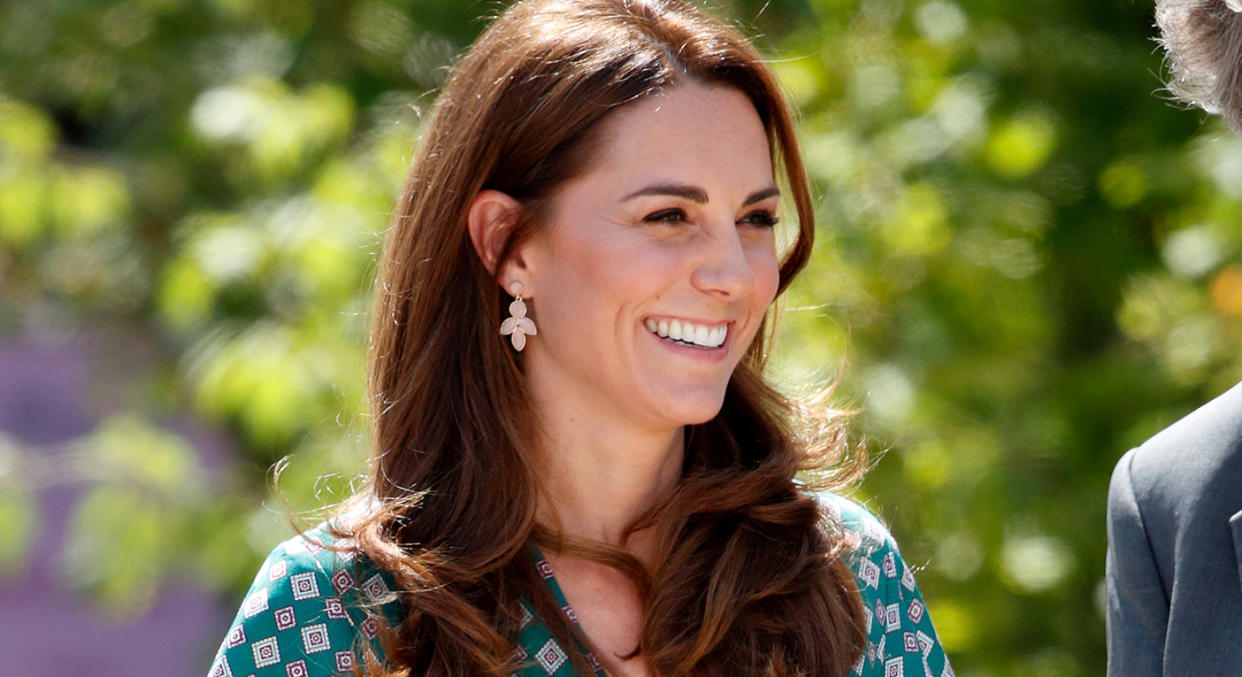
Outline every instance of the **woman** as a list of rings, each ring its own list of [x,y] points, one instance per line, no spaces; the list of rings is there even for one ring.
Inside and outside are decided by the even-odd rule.
[[[329,674],[357,669],[367,674],[847,675],[951,674],[913,582],[887,532],[860,507],[794,480],[799,469],[817,469],[832,487],[854,478],[859,464],[842,464],[843,436],[835,422],[812,436],[800,410],[762,382],[767,309],[808,258],[813,233],[812,206],[787,107],[758,55],[737,32],[678,0],[526,0],[501,15],[464,57],[436,105],[385,244],[372,334],[370,380],[376,447],[370,486],[326,526],[285,543],[267,559],[218,657],[212,674]],[[798,217],[792,246],[778,254],[776,159]]]

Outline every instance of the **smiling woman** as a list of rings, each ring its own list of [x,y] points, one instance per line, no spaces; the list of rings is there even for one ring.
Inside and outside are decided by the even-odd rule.
[[[884,528],[862,508],[829,492],[856,480],[862,459],[849,457],[841,420],[783,397],[764,382],[765,328],[773,300],[807,261],[814,229],[811,201],[787,106],[756,52],[739,33],[679,0],[525,0],[502,14],[466,54],[439,100],[415,159],[380,264],[369,361],[375,447],[370,483],[328,522],[283,544],[267,559],[215,661],[212,674],[531,675],[836,675],[951,674],[911,575]],[[774,236],[783,188],[796,212],[796,235],[782,253]],[[811,469],[822,483],[811,487],[795,475]]]
[[[719,412],[730,376],[754,338],[779,285],[778,261],[773,230],[779,194],[775,189],[766,132],[750,100],[736,89],[690,80],[621,108],[602,122],[591,165],[561,186],[548,204],[544,223],[495,270],[502,288],[518,280],[536,302],[542,335],[525,354],[526,377],[544,426],[568,424],[546,442],[570,448],[542,455],[554,460],[569,457],[584,440],[574,439],[581,420],[610,431],[607,451],[591,442],[600,463],[623,459],[632,474],[638,453],[649,454],[652,462],[681,454],[667,432],[710,420]],[[487,190],[477,196],[469,227],[489,263],[497,260],[501,243],[521,204],[499,191]],[[618,530],[638,515],[613,514]],[[662,321],[669,326],[663,337],[657,328]]]

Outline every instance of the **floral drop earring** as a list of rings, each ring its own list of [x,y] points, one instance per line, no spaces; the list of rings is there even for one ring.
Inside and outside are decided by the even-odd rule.
[[[537,335],[536,327],[531,318],[526,318],[527,308],[522,299],[522,293],[524,289],[521,283],[514,281],[509,288],[509,293],[516,298],[509,306],[510,316],[503,321],[500,328],[500,335],[509,335],[514,349],[520,353],[526,345],[526,335]]]

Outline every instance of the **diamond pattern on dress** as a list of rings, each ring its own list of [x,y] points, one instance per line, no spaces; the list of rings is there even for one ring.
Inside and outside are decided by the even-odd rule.
[[[348,615],[344,605],[339,598],[334,597],[325,599],[324,604],[327,617],[331,619],[347,619]]]
[[[567,655],[557,642],[553,639],[549,639],[535,654],[535,659],[539,666],[543,668],[546,674],[550,675],[554,674],[559,667],[567,661]]]
[[[338,595],[343,595],[354,587],[354,578],[348,570],[344,569],[340,569],[330,577],[330,583]]]
[[[894,552],[887,552],[883,559],[881,567],[886,578],[895,578],[897,575]]]
[[[362,589],[372,601],[378,601],[382,599],[390,593],[389,588],[381,575],[377,573],[366,580],[362,585]]]
[[[306,572],[293,575],[289,578],[294,600],[303,600],[319,596],[319,590],[315,572]]]
[[[254,662],[256,668],[260,668],[279,663],[280,659],[280,653],[277,638],[272,636],[251,644]]]
[[[551,565],[544,559],[539,559],[535,564],[536,569],[544,579],[551,579],[553,576]]]
[[[230,631],[224,643],[225,648],[234,648],[243,644],[246,640],[245,630],[243,625],[235,625]]]
[[[900,618],[899,603],[895,602],[885,607],[885,611],[886,627],[887,631],[892,632],[900,629]]]
[[[217,658],[209,674],[209,677],[233,677],[233,674],[231,670],[226,656],[220,654]]]
[[[870,588],[877,588],[880,580],[881,568],[869,559],[863,559],[859,562],[858,573],[858,578]]]
[[[933,650],[936,646],[936,640],[929,635],[921,630],[916,631],[916,636],[919,647],[919,651],[922,656],[926,658]]]
[[[915,580],[912,572],[909,567],[903,564],[903,571],[901,581],[903,587],[910,591],[914,591],[916,588]]]
[[[379,623],[376,617],[370,616],[361,623],[360,629],[368,639],[375,639],[379,633]]]
[[[903,632],[903,648],[906,653],[919,653],[919,647],[917,638],[913,632]]]
[[[913,599],[910,603],[907,610],[907,614],[911,622],[917,626],[925,614],[925,607],[922,601],[918,599]]]
[[[310,654],[328,650],[330,649],[330,642],[326,624],[321,623],[301,628],[301,633],[302,641],[305,653]]]
[[[296,624],[296,618],[293,606],[287,606],[276,610],[273,613],[274,622],[278,630],[284,631],[294,627]]]
[[[268,609],[268,592],[266,587],[256,591],[247,598],[243,605],[243,615],[247,618],[251,618]]]

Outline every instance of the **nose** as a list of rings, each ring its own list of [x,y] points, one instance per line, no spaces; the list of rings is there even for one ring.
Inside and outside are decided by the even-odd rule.
[[[755,276],[736,226],[731,221],[703,238],[701,255],[691,274],[691,282],[698,289],[713,296],[728,300],[744,297],[754,288]]]

